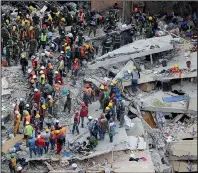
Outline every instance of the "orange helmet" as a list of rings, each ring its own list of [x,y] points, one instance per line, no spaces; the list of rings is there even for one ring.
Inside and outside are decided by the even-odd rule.
[[[136,8],[135,7],[134,12],[138,12],[138,8]]]

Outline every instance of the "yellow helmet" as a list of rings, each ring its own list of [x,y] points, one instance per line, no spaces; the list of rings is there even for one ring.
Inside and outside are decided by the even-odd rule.
[[[114,82],[111,82],[110,86],[114,86]]]
[[[133,70],[136,70],[137,69],[136,66],[133,66]]]
[[[52,17],[50,16],[49,15],[48,20],[52,20]]]
[[[56,16],[59,16],[59,12],[60,14],[59,10],[56,14],[55,12]]]
[[[104,89],[104,85],[101,85],[100,88],[101,89],[103,90]]]
[[[55,134],[59,134],[60,132],[60,130],[55,130]]]
[[[116,85],[117,83],[117,81],[112,82]]]
[[[111,101],[108,105],[108,107],[112,107],[113,105],[113,103]]]
[[[179,67],[178,64],[174,64],[174,67],[177,68]]]
[[[152,19],[152,16],[149,16],[148,19],[150,21],[152,21],[153,17]]]
[[[6,23],[9,24],[9,20],[6,20]]]
[[[29,18],[29,14],[26,14],[26,18]]]
[[[65,22],[65,18],[61,18],[61,21]]]
[[[34,29],[33,28],[33,26],[30,26],[30,30]]]
[[[20,16],[17,16],[17,19],[20,19]]]
[[[39,119],[40,117],[40,115],[38,114],[36,114],[35,118]]]
[[[49,132],[49,129],[44,130],[47,132]]]
[[[69,50],[70,48],[70,46],[68,46],[67,45],[66,50]]]
[[[29,113],[30,112],[26,111],[25,110],[24,115],[28,116],[26,115],[29,115]]]
[[[16,30],[16,26],[13,26],[13,30]]]
[[[30,21],[29,20],[25,20],[25,23],[29,23]]]
[[[42,109],[46,109],[46,107],[43,103],[42,108]]]
[[[108,106],[104,109],[107,111],[111,110],[110,109],[110,107]]]
[[[23,20],[21,24],[23,27],[25,24],[25,22]]]
[[[22,59],[26,57],[22,54],[21,57]]]

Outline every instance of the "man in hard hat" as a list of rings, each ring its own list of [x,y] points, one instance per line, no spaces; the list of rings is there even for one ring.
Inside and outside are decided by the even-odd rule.
[[[104,55],[104,54],[109,52],[111,48],[112,42],[113,44],[113,39],[112,38],[109,34],[108,32],[106,35],[106,37],[103,41],[102,44],[103,48],[102,51],[102,55]]]
[[[74,121],[73,125],[72,134],[76,133],[74,132],[77,131],[78,136],[79,134],[79,127],[78,129],[80,122],[80,116],[78,110],[75,110],[74,117]]]
[[[40,114],[41,127],[40,127],[42,131],[43,129],[43,124],[46,113],[46,108],[45,104],[42,104],[40,110],[39,114]]]
[[[47,70],[47,78],[48,82],[52,87],[53,85],[53,78],[54,74],[53,67],[51,64],[50,66]]]
[[[121,38],[120,32],[117,31],[114,35],[113,38],[113,50],[120,48],[122,39]]]
[[[110,94],[108,90],[107,86],[104,87],[103,98],[102,96],[103,99],[102,100],[104,105],[103,108],[103,113],[105,113],[105,109],[108,105],[110,97]]]
[[[21,122],[23,118],[23,112],[25,107],[25,103],[22,97],[21,99],[20,97],[19,102],[20,100],[19,105],[19,111],[21,115]]]
[[[11,155],[10,153],[9,167],[11,173],[15,172],[13,173],[17,172],[16,171],[17,160],[14,153],[12,153]]]
[[[35,90],[34,88],[34,94],[32,98],[32,100],[38,104],[38,107],[40,105],[40,101],[41,95],[40,91],[36,88]]]
[[[92,117],[93,116],[88,116],[88,124],[87,122],[88,129],[90,133],[90,136],[92,136],[92,131],[94,123],[94,121]]]
[[[30,57],[35,54],[38,49],[38,41],[37,43],[36,39],[32,39],[28,42],[29,56]]]
[[[105,119],[105,114],[101,114],[100,116],[99,125],[99,132],[100,140],[104,140],[105,136],[106,131],[107,133],[108,127],[108,122],[106,118]]]
[[[67,96],[66,102],[65,102],[64,106],[64,110],[63,110],[65,113],[66,109],[67,108],[69,115],[71,111],[71,100],[72,100],[70,96],[70,91]]]
[[[110,107],[106,106],[108,107],[105,107],[105,116],[108,121],[110,120],[111,116],[111,112]]]
[[[37,115],[38,108],[38,104],[36,103],[34,103],[31,111],[31,123],[33,124],[35,119],[36,113]]]
[[[98,97],[100,104],[100,109],[103,109],[103,104],[104,106],[103,99],[104,85],[101,85],[100,88],[99,97]]]
[[[48,153],[50,140],[50,134],[49,129],[46,129],[45,132],[44,137],[45,135],[45,140],[46,144],[45,149],[45,153]]]
[[[15,62],[15,65],[18,65],[19,58],[19,54],[20,50],[19,49],[18,40],[17,40],[13,42],[13,58]]]
[[[31,122],[31,117],[28,111],[26,110],[25,109],[23,113],[25,117],[24,118],[24,123],[23,124],[25,128],[26,122],[30,122],[29,123]]]
[[[179,72],[179,68],[178,64],[174,64],[174,66],[171,70],[171,73],[178,73]]]
[[[60,35],[62,35],[62,32],[66,33],[65,32],[65,25],[66,27],[65,23],[65,21],[66,23],[65,18],[61,18],[61,20],[58,26],[59,34]]]
[[[112,118],[111,118],[109,123],[108,126],[109,136],[111,144],[113,141],[113,137],[115,134],[115,124]]]
[[[81,127],[84,128],[84,118],[88,116],[88,109],[86,105],[84,104],[86,103],[82,103],[81,105],[82,107],[80,111],[81,123]]]
[[[26,75],[26,68],[28,65],[28,61],[26,57],[22,54],[21,56],[20,63],[22,67],[22,71],[24,76]]]
[[[17,133],[18,134],[19,133],[19,129],[20,125],[21,116],[19,112],[20,111],[15,111],[15,115],[14,126],[14,134],[15,138]]]
[[[23,168],[20,166],[18,166],[16,170],[17,172],[18,173],[23,173]]]
[[[90,25],[89,23],[90,27],[90,30],[88,36],[89,37],[90,37],[92,30],[95,38],[96,34],[96,30],[98,22],[98,17],[96,15],[92,15],[94,16],[91,16]]]
[[[34,124],[35,133],[35,137],[37,137],[38,133],[38,131],[40,131],[41,122],[40,119],[40,115],[37,113],[35,117]]]
[[[33,132],[33,128],[27,120],[24,130],[24,137],[26,140],[26,146],[28,146],[28,140],[30,137],[31,135],[32,137]]]
[[[137,91],[138,81],[139,77],[140,79],[140,74],[136,67],[137,66],[134,66],[132,72],[131,71],[132,81],[132,92],[133,92]]]
[[[55,145],[56,141],[56,139],[55,128],[51,128],[50,137],[51,150],[54,150]]]
[[[46,32],[42,32],[41,35],[40,44],[41,44],[43,49],[47,48],[46,47],[47,42],[48,40],[47,33]]]
[[[34,138],[32,137],[34,136],[30,136],[29,140],[28,141],[28,145],[30,154],[30,158],[32,158],[32,152],[34,152],[35,157],[37,153],[36,152],[36,142]]]

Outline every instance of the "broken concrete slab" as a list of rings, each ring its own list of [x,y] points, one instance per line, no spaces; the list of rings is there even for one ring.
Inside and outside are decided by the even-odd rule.
[[[173,167],[174,171],[181,172],[197,172],[197,164],[195,163],[190,163],[190,164],[186,162],[182,161],[173,161]]]
[[[178,134],[180,139],[193,138],[197,138],[197,124],[194,124],[189,127],[185,129],[186,130]]]
[[[135,119],[134,117],[131,121],[132,124],[133,122],[133,125],[130,129],[126,131],[128,136],[140,136],[144,135],[144,130],[141,119],[137,117]]]
[[[145,150],[146,148],[146,143],[144,139],[144,138],[137,136],[128,136],[129,146],[130,150]]]

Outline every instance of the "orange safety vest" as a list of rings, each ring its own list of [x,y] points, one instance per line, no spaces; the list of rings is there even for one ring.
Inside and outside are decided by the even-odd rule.
[[[85,52],[84,47],[80,47],[80,54],[83,58],[85,56]]]
[[[66,135],[66,128],[65,127],[61,129],[60,132],[62,135]]]
[[[30,122],[30,117],[31,119],[30,115],[27,115],[24,120],[24,124],[25,126],[26,122]]]
[[[50,136],[53,140],[56,136],[56,135],[54,131],[53,130],[50,134]]]
[[[179,69],[177,67],[173,67],[171,71],[173,73],[179,72]]]
[[[34,38],[34,31],[30,31],[29,36],[30,40],[33,40]]]

